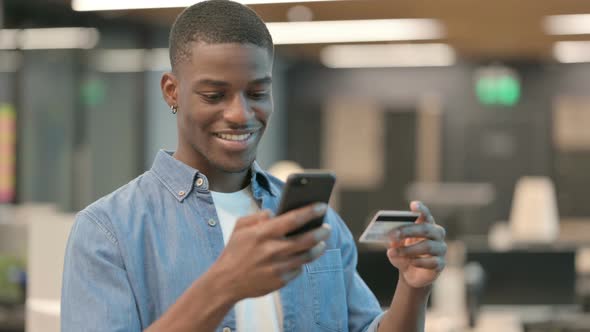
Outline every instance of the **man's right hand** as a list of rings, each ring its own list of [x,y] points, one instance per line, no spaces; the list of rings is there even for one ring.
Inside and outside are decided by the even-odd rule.
[[[301,273],[303,264],[313,261],[323,254],[326,248],[324,241],[330,236],[330,226],[326,223],[320,228],[289,238],[284,236],[313,219],[324,215],[327,209],[326,204],[309,206],[288,212],[272,219],[270,212],[265,211],[239,219],[226,247],[217,261],[207,272],[197,279],[161,317],[149,327],[147,331],[213,331],[221,322],[223,318],[235,303],[245,298],[262,296],[282,287]]]
[[[248,216],[239,219],[231,236],[224,250],[212,269],[224,275],[223,279],[227,281],[227,289],[236,301],[246,298],[263,296],[284,286],[291,280],[301,273],[303,264],[309,263],[322,255],[326,248],[325,240],[329,238],[330,232],[330,226],[325,223],[319,228],[293,237],[284,237],[290,232],[297,229],[306,223],[325,214],[328,206],[323,203],[317,203],[298,209],[293,210],[276,217],[272,218],[270,211],[264,211]]]

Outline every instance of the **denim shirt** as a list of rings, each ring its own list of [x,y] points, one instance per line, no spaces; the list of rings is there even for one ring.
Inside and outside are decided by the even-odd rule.
[[[216,260],[224,248],[222,233],[207,179],[203,174],[173,158],[170,152],[159,151],[151,169],[121,188],[106,196],[79,212],[69,237],[65,258],[61,304],[61,331],[139,331],[145,329],[160,317]],[[331,237],[326,241],[327,250],[320,258],[304,267],[303,273],[280,290],[284,332],[343,331],[375,331],[382,315],[378,302],[356,271],[357,253],[351,233],[336,213],[329,209],[324,220],[332,226]],[[276,212],[283,183],[262,170],[254,162],[251,173],[251,182],[254,197],[263,209],[269,209]],[[233,308],[224,318],[217,331],[234,331],[237,325]]]

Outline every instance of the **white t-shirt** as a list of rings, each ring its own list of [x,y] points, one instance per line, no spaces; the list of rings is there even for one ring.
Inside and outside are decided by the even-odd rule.
[[[244,299],[235,305],[237,331],[242,332],[281,332],[282,318],[279,292],[277,291],[261,297]],[[239,218],[245,216],[258,212],[260,208],[257,203],[252,194],[251,187],[250,186],[238,192],[230,193],[211,192],[214,201],[223,235],[225,245],[230,237]]]

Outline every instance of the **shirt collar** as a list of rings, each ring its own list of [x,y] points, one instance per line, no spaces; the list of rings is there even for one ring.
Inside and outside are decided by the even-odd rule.
[[[179,201],[183,201],[193,190],[197,177],[203,178],[206,184],[208,182],[204,174],[176,159],[172,156],[173,152],[171,151],[160,150],[156,156],[151,169],[156,176],[163,184],[171,194],[175,196]],[[253,192],[256,197],[261,197],[260,189],[263,189],[273,196],[278,196],[271,184],[269,177],[256,161],[251,165],[251,182]]]
[[[275,197],[279,195],[278,189],[273,186],[268,174],[264,171],[255,160],[251,167],[251,181],[253,192],[256,197],[261,197],[259,188],[263,189],[271,195]]]
[[[195,169],[174,158],[171,151],[160,150],[156,156],[151,169],[156,176],[168,190],[172,194],[180,201],[184,200],[184,198],[192,191],[196,177],[199,172]]]

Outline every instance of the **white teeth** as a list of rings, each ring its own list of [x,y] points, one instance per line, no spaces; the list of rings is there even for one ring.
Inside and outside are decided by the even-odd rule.
[[[248,134],[237,135],[227,134],[217,134],[217,136],[225,140],[236,141],[243,141],[249,138],[252,134],[250,133]]]

